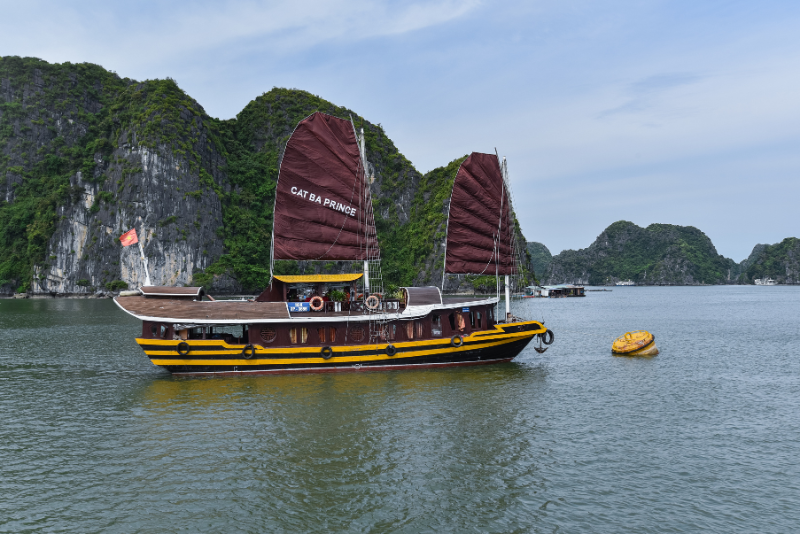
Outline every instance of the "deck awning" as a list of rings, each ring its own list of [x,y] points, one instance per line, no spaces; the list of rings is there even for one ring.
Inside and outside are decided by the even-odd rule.
[[[223,323],[235,324],[259,322],[268,322],[272,320],[285,320],[290,318],[286,302],[212,301],[188,301],[184,299],[151,299],[141,296],[116,297],[114,301],[118,306],[131,315],[141,320],[180,323],[213,324]]]
[[[363,273],[357,273],[355,274],[327,274],[305,275],[275,275],[274,278],[279,281],[286,283],[321,283],[352,282],[363,277]]]

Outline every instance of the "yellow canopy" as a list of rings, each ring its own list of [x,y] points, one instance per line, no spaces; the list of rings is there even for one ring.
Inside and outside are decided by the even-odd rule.
[[[327,274],[305,275],[274,275],[275,279],[285,283],[324,283],[347,282],[351,282],[363,277],[363,273],[358,273],[356,274]]]

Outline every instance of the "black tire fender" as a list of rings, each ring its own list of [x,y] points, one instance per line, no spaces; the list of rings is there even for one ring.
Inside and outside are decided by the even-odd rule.
[[[394,356],[397,352],[397,348],[393,345],[389,344],[386,348],[385,350],[387,355],[391,357],[392,356]]]
[[[463,345],[464,341],[463,342],[463,337],[460,335],[456,335],[451,338],[451,345],[454,347],[459,347]]]
[[[325,346],[320,350],[323,359],[327,359],[331,358],[333,354],[333,349],[329,346]]]
[[[256,350],[254,346],[251,344],[247,344],[243,350],[242,355],[244,359],[250,359],[254,357],[255,355]]]
[[[551,345],[554,341],[554,334],[551,329],[547,329],[544,333],[538,335],[543,344],[547,345]]]
[[[190,350],[190,345],[184,341],[181,341],[177,346],[177,351],[179,355],[185,356],[189,354]]]

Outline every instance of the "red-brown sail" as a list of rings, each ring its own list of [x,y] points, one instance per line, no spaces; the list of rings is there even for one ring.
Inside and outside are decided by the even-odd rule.
[[[273,236],[273,258],[296,260],[365,260],[368,242],[375,244],[374,226],[370,225],[372,206],[365,188],[364,171],[352,122],[317,112],[300,122],[288,141],[281,165],[276,191]]]
[[[512,241],[513,231],[509,198],[497,156],[492,154],[472,153],[461,165],[455,178],[450,205],[446,247],[445,272],[457,274],[474,274],[499,275],[516,274]]]

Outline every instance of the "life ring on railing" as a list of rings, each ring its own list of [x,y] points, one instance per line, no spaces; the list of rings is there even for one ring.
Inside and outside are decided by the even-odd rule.
[[[323,346],[321,350],[321,354],[323,358],[324,359],[328,359],[332,356],[333,352],[332,348],[329,346]]]
[[[543,344],[548,345],[552,344],[554,341],[554,334],[551,329],[547,329],[544,333],[538,334],[539,337]]]
[[[242,355],[244,359],[250,359],[254,357],[255,355],[256,350],[254,346],[251,344],[249,344],[245,346],[243,350]]]
[[[379,294],[373,294],[368,297],[365,302],[368,309],[373,310],[378,309],[380,305],[380,301]]]
[[[189,354],[190,350],[190,345],[184,341],[181,341],[177,346],[177,351],[179,355],[185,356]]]
[[[463,337],[459,335],[456,335],[451,338],[451,345],[455,347],[459,347],[463,345]]]
[[[309,304],[310,308],[314,311],[319,311],[323,309],[324,305],[324,300],[319,295],[313,297],[309,300]]]
[[[397,352],[397,348],[393,345],[389,344],[386,348],[385,350],[387,355],[391,357],[392,356],[394,356]]]

